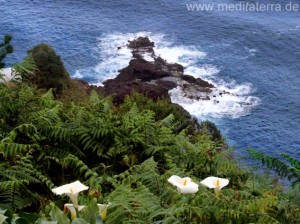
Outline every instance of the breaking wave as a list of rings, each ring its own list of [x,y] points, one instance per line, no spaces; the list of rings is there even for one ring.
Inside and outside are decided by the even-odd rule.
[[[102,85],[105,80],[114,78],[118,75],[118,71],[123,68],[127,67],[129,62],[132,57],[131,50],[126,47],[128,40],[132,40],[140,36],[148,36],[150,40],[154,42],[155,46],[154,50],[156,55],[161,57],[171,63],[178,63],[184,66],[185,70],[185,74],[193,76],[197,78],[201,78],[211,83],[216,87],[209,96],[210,100],[196,100],[185,97],[183,92],[180,87],[170,90],[170,94],[172,102],[179,104],[193,115],[201,119],[218,118],[226,117],[233,118],[244,116],[249,114],[252,108],[256,107],[260,101],[258,97],[252,96],[253,90],[251,83],[236,83],[235,81],[227,82],[217,76],[221,70],[217,66],[203,62],[205,57],[207,57],[206,53],[200,50],[198,46],[192,46],[176,45],[170,41],[162,34],[155,34],[148,32],[140,32],[136,33],[116,33],[105,35],[99,38],[99,43],[95,50],[99,56],[99,62],[95,67],[77,70],[73,76],[75,78],[83,78],[86,80],[91,80],[90,83],[96,85]],[[154,60],[151,55],[145,54],[144,59],[150,61]],[[250,48],[249,53],[255,54],[256,50]]]

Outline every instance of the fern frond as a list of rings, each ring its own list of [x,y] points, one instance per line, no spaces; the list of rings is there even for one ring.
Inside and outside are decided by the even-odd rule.
[[[76,157],[76,156],[69,154],[64,160],[64,162],[65,166],[69,166],[73,168],[74,171],[77,175],[82,176],[86,179],[88,179],[94,176],[94,177],[96,176],[97,178],[98,174],[94,172],[90,169],[88,167],[85,163]]]
[[[285,158],[289,163],[297,169],[300,169],[300,161],[297,160],[286,154],[281,154],[281,156]]]
[[[274,170],[282,177],[286,177],[290,180],[295,179],[297,180],[293,182],[295,183],[300,180],[300,170],[295,167],[290,166],[278,159],[264,154],[256,151],[252,149],[249,149],[248,151],[253,158],[262,162],[263,165],[267,165],[269,168]],[[292,165],[294,164],[298,165],[297,161],[295,161],[288,156],[284,156],[284,158],[288,159],[289,163],[290,161]]]
[[[18,154],[22,154],[22,153],[30,151],[30,150],[35,148],[35,145],[31,144],[22,144],[14,143],[0,142],[0,154],[2,153],[5,158],[7,158]]]
[[[173,114],[168,115],[167,117],[160,121],[161,124],[167,126],[165,127],[169,127],[169,128],[173,126],[175,122],[175,118]]]

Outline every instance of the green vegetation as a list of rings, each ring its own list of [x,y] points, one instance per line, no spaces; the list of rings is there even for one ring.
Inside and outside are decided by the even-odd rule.
[[[286,154],[281,154],[281,157],[286,160],[284,161],[283,161],[277,158],[263,154],[252,149],[247,150],[253,158],[262,162],[263,165],[267,165],[268,168],[275,170],[280,177],[286,177],[291,181],[294,186],[300,183],[300,161],[299,161],[295,159]]]
[[[123,104],[117,107],[113,105],[111,97],[105,98],[93,91],[89,96],[85,95],[73,102],[67,97],[55,98],[52,89],[42,92],[38,83],[32,84],[20,79],[16,79],[9,82],[0,82],[0,223],[56,223],[60,224],[73,223],[203,223],[300,223],[300,190],[297,184],[288,192],[284,192],[270,180],[252,174],[231,159],[231,150],[224,148],[224,142],[215,126],[209,122],[194,126],[189,115],[178,111],[178,107],[163,100],[155,102],[143,96],[135,94],[127,98]],[[228,179],[230,183],[217,194],[212,190],[200,185],[197,194],[181,194],[168,181],[171,175],[188,176],[197,184],[208,176],[215,176]],[[77,218],[62,211],[64,204],[70,200],[64,196],[57,196],[51,191],[55,187],[73,182],[79,180],[90,188],[86,191],[81,192],[78,198],[79,205],[87,205],[82,210],[75,213]],[[43,53],[39,56],[33,52],[44,52],[44,44],[42,48],[31,52],[38,69],[30,63],[21,70],[39,76],[43,67],[36,63],[45,59]],[[106,215],[97,209],[100,204],[109,204]],[[51,66],[45,69],[48,77],[61,77],[52,74]],[[63,71],[63,66],[58,66]]]
[[[3,61],[3,60],[6,56],[6,55],[11,53],[13,52],[13,48],[11,44],[10,43],[10,42],[12,38],[12,36],[10,35],[5,35],[4,38],[3,42],[0,42],[0,69],[4,68],[5,64]]]
[[[37,70],[31,80],[38,88],[47,89],[53,88],[55,94],[60,94],[65,87],[70,85],[70,79],[69,75],[65,69],[63,63],[60,58],[55,52],[52,47],[46,44],[40,44],[28,51],[28,54],[32,56],[35,63],[37,67]]]

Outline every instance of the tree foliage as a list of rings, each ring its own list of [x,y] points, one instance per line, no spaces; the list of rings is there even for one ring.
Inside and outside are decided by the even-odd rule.
[[[38,88],[46,89],[47,90],[53,88],[55,93],[60,94],[65,87],[69,85],[70,80],[69,75],[66,70],[60,58],[56,53],[52,47],[46,44],[39,44],[28,51],[28,54],[31,54],[35,63],[38,68],[35,73],[35,76],[31,77],[32,82],[37,85]]]
[[[5,64],[3,61],[3,59],[7,56],[5,55],[9,54],[13,52],[13,47],[10,43],[12,39],[12,36],[10,35],[5,35],[3,40],[4,41],[0,42],[0,69],[4,68]]]

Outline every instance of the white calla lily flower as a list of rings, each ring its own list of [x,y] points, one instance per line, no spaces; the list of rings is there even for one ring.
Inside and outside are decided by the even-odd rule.
[[[65,194],[69,196],[71,200],[75,207],[77,207],[78,206],[77,197],[80,192],[88,189],[90,187],[86,186],[79,181],[75,181],[75,182],[69,184],[63,185],[59,187],[52,189],[52,192],[58,195],[60,195]]]
[[[64,206],[64,210],[66,211],[70,211],[72,220],[73,220],[77,217],[76,210],[75,206],[72,204],[65,204]],[[81,211],[84,207],[85,209],[85,206],[79,205],[78,207],[78,211]]]
[[[99,209],[99,211],[102,221],[105,221],[106,219],[107,212],[107,208],[110,204],[110,203],[108,204],[97,204]]]
[[[192,182],[191,178],[187,177],[182,178],[176,175],[172,175],[168,180],[168,182],[177,187],[178,191],[183,194],[195,193],[198,192],[198,187],[199,185],[193,182]]]
[[[227,179],[215,177],[211,176],[212,177],[208,177],[202,181],[200,183],[205,186],[211,189],[213,188],[213,189],[217,188],[215,189],[221,189],[229,184],[229,180]]]
[[[211,189],[214,189],[215,194],[218,198],[219,197],[220,191],[221,189],[229,184],[229,180],[227,179],[215,177],[211,176],[212,177],[208,177],[202,181],[200,183],[205,186]]]

